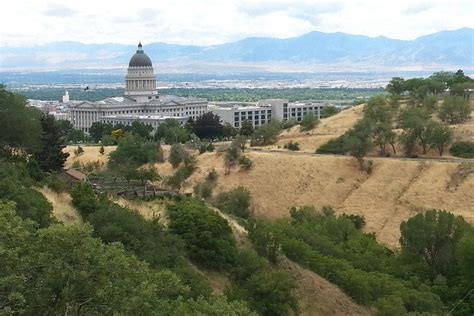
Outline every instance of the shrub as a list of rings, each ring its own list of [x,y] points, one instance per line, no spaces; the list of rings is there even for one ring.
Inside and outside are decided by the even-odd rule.
[[[210,170],[206,178],[207,181],[209,181],[213,182],[217,180],[218,176],[218,175],[215,169],[213,168],[214,169]]]
[[[366,224],[364,216],[362,216],[355,214],[350,214],[348,215],[344,213],[342,216],[348,219],[353,223],[355,228],[361,230],[365,225]]]
[[[52,174],[47,180],[47,186],[52,190],[57,193],[64,192],[68,190],[68,186],[66,182],[55,174]]]
[[[167,213],[170,220],[169,228],[171,232],[181,237],[185,244],[190,258],[197,263],[212,268],[222,268],[227,266],[233,262],[237,250],[235,242],[233,238],[232,231],[226,220],[221,217],[202,203],[194,200],[185,200],[172,205],[168,205],[167,209]]]
[[[84,149],[80,146],[78,146],[77,149],[74,150],[74,154],[76,157],[79,156],[84,153]]]
[[[251,194],[249,190],[240,186],[227,192],[223,192],[218,195],[216,199],[216,206],[225,212],[244,218],[248,218],[250,215],[251,198]]]
[[[193,189],[195,194],[200,197],[204,199],[207,199],[211,197],[212,196],[212,192],[214,187],[213,183],[206,181],[205,182],[196,184]]]
[[[176,143],[171,146],[170,153],[168,160],[173,167],[173,168],[177,168],[181,162],[183,162],[189,155],[186,151],[184,147],[179,143]]]
[[[465,141],[462,141],[458,142],[454,142],[450,148],[450,152],[453,156],[457,157],[466,158],[474,158],[474,142]]]
[[[240,156],[238,159],[238,162],[241,168],[245,170],[250,170],[253,164],[253,162],[248,157],[244,156]]]
[[[446,97],[442,105],[440,106],[438,114],[440,119],[450,124],[457,124],[461,123],[465,121],[470,117],[471,109],[468,101],[462,97],[456,96],[449,96],[451,97]]]
[[[287,143],[284,146],[284,148],[289,150],[292,151],[296,151],[300,150],[299,144],[300,143],[291,141]]]
[[[305,115],[301,121],[300,123],[300,127],[301,131],[308,131],[313,129],[316,125],[318,121],[317,117],[315,117],[313,113],[308,113],[310,114]]]
[[[285,129],[289,129],[293,127],[294,126],[298,125],[298,121],[294,118],[291,118],[287,120],[282,122],[282,128]]]
[[[330,140],[326,143],[320,146],[316,151],[317,154],[345,154],[346,152],[346,148],[345,143],[344,136],[343,136],[338,137],[338,138]]]

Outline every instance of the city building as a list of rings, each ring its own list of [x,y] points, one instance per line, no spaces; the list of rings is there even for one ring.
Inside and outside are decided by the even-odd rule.
[[[220,117],[222,122],[227,122],[236,128],[240,128],[243,121],[247,120],[252,123],[253,127],[257,128],[273,119],[284,121],[293,119],[299,122],[306,115],[311,113],[320,120],[322,109],[329,104],[322,101],[305,101],[289,102],[285,99],[266,99],[255,102],[214,102],[209,104],[209,110]]]
[[[140,42],[136,53],[131,57],[125,79],[126,87],[123,97],[112,97],[99,101],[94,102],[86,101],[72,105],[69,109],[69,115],[71,122],[75,128],[88,132],[91,125],[95,122],[130,122],[134,118],[156,127],[167,118],[173,118],[179,121],[184,121],[191,117],[193,120],[207,111],[207,101],[203,99],[178,97],[173,95],[167,95],[159,94],[156,88],[156,78],[151,60],[145,53]]]

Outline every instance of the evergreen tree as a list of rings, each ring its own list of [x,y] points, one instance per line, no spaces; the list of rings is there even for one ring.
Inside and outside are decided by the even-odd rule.
[[[67,158],[70,154],[63,152],[64,144],[64,138],[60,129],[55,122],[54,117],[50,115],[43,115],[40,120],[42,131],[41,140],[40,138],[41,148],[34,155],[35,160],[37,161],[41,169],[46,172],[61,171]]]

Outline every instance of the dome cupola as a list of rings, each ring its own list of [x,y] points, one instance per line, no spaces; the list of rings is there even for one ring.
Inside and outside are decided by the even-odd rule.
[[[141,42],[139,42],[137,51],[136,52],[132,57],[129,62],[129,67],[152,67],[152,63],[150,58],[149,58],[147,54],[144,53]]]

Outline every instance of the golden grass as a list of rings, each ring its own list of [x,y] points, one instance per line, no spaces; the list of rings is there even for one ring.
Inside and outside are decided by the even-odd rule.
[[[400,223],[419,212],[432,208],[444,209],[463,216],[468,221],[474,224],[474,174],[467,175],[455,190],[449,187],[450,180],[460,164],[430,161],[426,162],[385,159],[375,159],[372,175],[368,175],[360,171],[354,159],[349,157],[309,156],[286,155],[275,153],[250,152],[245,154],[254,162],[253,168],[248,171],[233,170],[227,175],[221,153],[206,153],[198,157],[198,169],[184,184],[182,191],[191,192],[194,185],[204,180],[210,170],[215,169],[219,176],[214,194],[242,185],[252,191],[254,214],[261,218],[271,219],[288,216],[288,209],[293,206],[313,205],[318,208],[325,206],[333,206],[338,213],[355,213],[363,215],[366,219],[366,230],[377,234],[378,240],[394,247],[398,246]],[[162,174],[170,174],[172,170],[168,163],[157,165]]]
[[[77,149],[77,146],[67,146],[64,151],[70,154],[65,165],[68,169],[76,161],[83,163],[98,161],[105,164],[108,160],[108,155],[117,148],[115,146],[104,146],[104,155],[100,155],[99,151],[101,146],[82,146],[84,153],[79,156],[75,156],[73,151]]]
[[[78,224],[82,223],[82,219],[78,212],[72,205],[72,201],[70,195],[67,193],[57,193],[46,187],[41,188],[36,189],[43,194],[46,198],[53,206],[53,214],[58,220],[67,225]]]
[[[279,147],[277,146],[283,147],[284,144],[291,140],[299,143],[301,151],[310,152],[314,152],[318,147],[326,142],[343,134],[355,124],[358,120],[362,118],[363,105],[359,105],[342,111],[336,115],[325,119],[321,119],[318,125],[313,130],[301,133],[299,125],[295,126],[288,130],[282,132],[276,144],[268,147],[274,149]]]
[[[299,303],[300,315],[306,315],[310,316],[317,315],[371,315],[370,311],[363,307],[357,304],[348,296],[335,285],[316,274],[287,259],[284,259],[279,262],[279,269],[288,273],[293,277],[297,286],[296,291]]]
[[[288,216],[288,209],[293,206],[313,205],[318,208],[325,206],[332,206],[340,213],[357,213],[365,216],[367,224],[366,231],[375,232],[379,241],[395,247],[398,245],[400,223],[417,213],[431,208],[444,209],[463,216],[469,222],[474,223],[474,174],[469,174],[454,190],[449,184],[458,169],[459,164],[430,161],[425,162],[384,159],[374,159],[374,170],[370,176],[358,170],[357,163],[349,157],[287,155],[275,153],[251,152],[245,153],[253,162],[253,168],[248,171],[233,170],[227,175],[223,161],[223,153],[205,153],[197,157],[197,171],[183,184],[182,192],[192,192],[195,184],[203,182],[210,170],[215,169],[219,175],[214,194],[239,186],[247,187],[252,192],[254,213],[257,217],[270,219]],[[363,106],[356,106],[329,118],[321,120],[320,124],[312,131],[301,133],[298,126],[282,133],[277,144],[269,147],[274,148],[291,140],[299,142],[303,151],[313,152],[321,144],[346,132],[362,117]],[[473,137],[474,133],[474,116],[467,123],[454,127],[457,137]],[[162,176],[169,176],[175,171],[168,162],[155,164]],[[84,147],[86,154],[77,159],[98,160],[98,147],[89,148]],[[427,155],[437,157],[436,150],[430,150]],[[146,207],[139,212],[146,214],[150,211]]]
[[[114,201],[115,202],[122,206],[133,210],[137,212],[147,219],[152,219],[159,218],[162,223],[166,224],[166,220],[165,216],[166,206],[169,202],[166,200],[154,200],[150,201],[132,200],[128,200],[121,198],[115,198]]]

